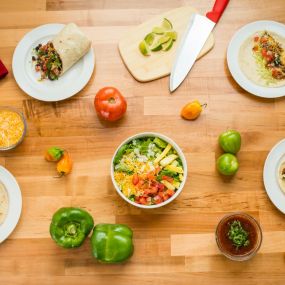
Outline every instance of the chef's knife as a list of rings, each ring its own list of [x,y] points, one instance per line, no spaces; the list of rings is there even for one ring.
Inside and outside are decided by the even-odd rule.
[[[191,69],[195,61],[208,38],[211,32],[215,25],[219,20],[221,16],[229,1],[230,0],[216,0],[212,10],[206,14],[206,17],[198,14],[194,14],[191,18],[190,22],[181,41],[181,43],[177,51],[176,57],[171,71],[170,80],[170,91],[172,92],[180,85],[187,75]]]

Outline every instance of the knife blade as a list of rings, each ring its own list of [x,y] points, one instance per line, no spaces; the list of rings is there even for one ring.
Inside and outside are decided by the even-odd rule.
[[[208,38],[215,25],[219,20],[221,16],[229,1],[230,0],[216,0],[213,9],[204,16],[197,14],[193,14],[191,18],[188,26],[181,41],[181,43],[177,51],[176,57],[171,71],[170,78],[170,92],[173,92],[184,80],[191,69],[200,52]]]

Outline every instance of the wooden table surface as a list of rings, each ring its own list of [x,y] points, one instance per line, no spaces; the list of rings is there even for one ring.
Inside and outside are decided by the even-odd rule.
[[[231,77],[226,62],[226,48],[235,31],[248,22],[265,19],[285,22],[285,0],[232,0],[214,32],[216,41],[214,49],[197,63],[179,90],[170,96],[168,89],[169,77],[148,83],[137,83],[128,72],[120,58],[117,47],[118,40],[129,29],[154,15],[182,5],[191,4],[204,13],[212,6],[213,0],[154,0],[150,1],[132,0],[24,0],[2,0],[0,4],[0,57],[10,71],[8,77],[0,81],[0,104],[21,108],[28,121],[28,133],[23,143],[13,151],[1,153],[0,164],[6,167],[16,177],[22,190],[23,202],[22,214],[18,225],[12,235],[0,247],[0,282],[5,285],[32,284],[138,284],[216,284],[220,285],[229,284],[285,284],[285,216],[271,204],[264,190],[262,175],[264,161],[271,147],[285,136],[285,99],[268,100],[255,97],[242,90]],[[11,68],[12,55],[15,47],[24,34],[39,25],[57,22],[67,23],[73,21],[80,25],[92,40],[96,56],[96,68],[90,82],[79,94],[63,102],[47,103],[34,100],[21,91],[14,80]],[[187,158],[189,171],[186,186],[177,200],[164,208],[146,211],[129,206],[116,194],[109,175],[110,160],[118,144],[128,136],[144,131],[156,131],[171,137],[181,146]],[[97,263],[91,256],[89,241],[76,250],[65,250],[57,246],[49,237],[49,226],[52,214],[61,206],[80,206],[91,212],[96,222],[128,224],[134,231],[135,253],[129,262],[119,265],[105,265]],[[241,263],[229,261],[218,252],[214,237],[215,228],[219,220],[226,214],[235,211],[244,211],[256,217],[262,226],[264,237],[263,243],[258,255],[250,261]],[[215,161],[220,152],[217,142],[218,134],[229,127],[241,131],[243,142],[239,155],[240,169],[236,176],[230,180],[222,178],[215,169]],[[124,119],[114,124],[105,124],[99,121],[93,109],[93,100],[97,91],[107,85],[115,86],[127,97],[128,111]],[[43,160],[43,153],[46,148],[53,145],[62,146],[70,151],[74,160],[74,170],[69,176],[61,179],[54,179],[54,166]],[[187,102],[196,99],[209,105],[199,119],[193,122],[182,120],[179,115],[180,108]]]

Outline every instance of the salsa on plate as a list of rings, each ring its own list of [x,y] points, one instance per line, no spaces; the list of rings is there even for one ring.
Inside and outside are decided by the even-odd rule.
[[[39,44],[34,50],[34,54],[36,54],[32,56],[32,61],[34,62],[35,66],[35,71],[40,72],[41,76],[40,80],[46,79],[47,78],[53,81],[58,79],[61,73],[62,69],[62,62],[59,55],[55,49],[52,42],[50,42],[50,41],[45,44]]]
[[[167,200],[174,195],[184,178],[184,171],[182,162],[178,154],[172,145],[157,137],[146,137],[135,139],[124,145],[118,150],[114,159],[114,178],[118,186],[124,195],[133,202],[144,205],[152,205],[159,204]]]
[[[253,38],[253,47],[252,49],[256,58],[256,60],[264,76],[269,75],[267,76],[271,77],[276,80],[285,80],[285,52],[281,44],[273,35],[266,31],[263,32],[255,34]]]

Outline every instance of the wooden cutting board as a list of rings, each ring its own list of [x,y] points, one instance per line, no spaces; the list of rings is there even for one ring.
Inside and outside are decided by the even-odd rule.
[[[143,82],[154,80],[166,76],[170,74],[176,51],[185,30],[193,13],[197,13],[196,9],[190,6],[185,6],[168,11],[163,14],[158,15],[148,21],[143,23],[125,34],[123,38],[119,42],[119,51],[124,62],[130,72],[136,80]],[[161,25],[163,18],[167,18],[171,21],[174,30],[178,33],[178,37],[169,51],[165,52],[164,51],[152,52],[150,56],[143,56],[140,52],[138,48],[139,43],[144,39],[145,35],[151,32],[153,27]],[[214,38],[212,33],[210,35],[202,50],[198,57],[199,58],[206,54],[214,45]]]

